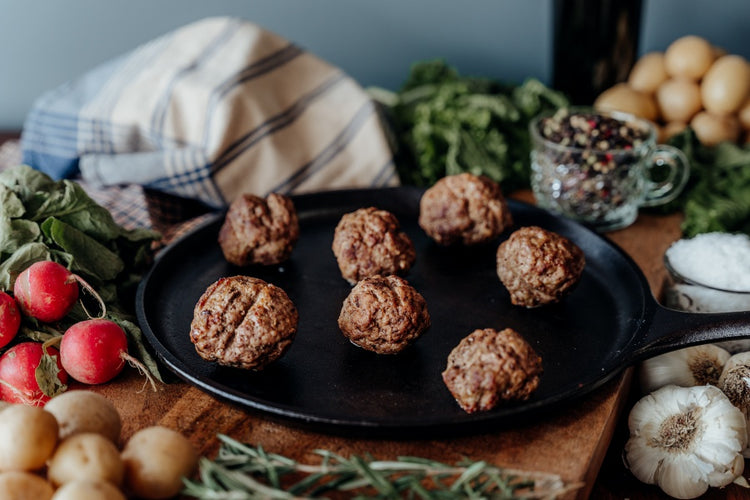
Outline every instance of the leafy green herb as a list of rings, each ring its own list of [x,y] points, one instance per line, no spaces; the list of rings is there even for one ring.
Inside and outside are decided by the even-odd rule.
[[[123,326],[141,362],[147,366],[154,377],[161,380],[157,364],[145,346],[141,333],[130,313],[136,285],[150,262],[152,244],[161,236],[156,232],[144,229],[128,230],[117,224],[110,213],[90,197],[79,184],[69,180],[55,181],[43,173],[23,164],[0,172],[0,289],[10,292],[17,276],[32,263],[43,260],[53,260],[66,266],[93,286],[107,305],[107,317]],[[73,323],[87,318],[83,309],[78,304],[69,315],[52,329],[39,324],[32,318],[25,318],[20,339],[42,340],[59,335]],[[47,364],[39,367],[49,375],[54,375]]]
[[[371,96],[383,106],[385,118],[393,132],[392,145],[396,155],[398,172],[402,183],[428,187],[443,176],[465,172],[486,175],[501,183],[506,191],[528,187],[530,182],[530,142],[528,128],[529,120],[541,112],[567,106],[569,102],[564,95],[548,88],[536,79],[529,79],[520,85],[507,85],[485,78],[462,76],[442,60],[434,60],[415,63],[400,92],[393,92],[380,88],[370,89]]]
[[[335,492],[345,492],[348,498],[365,499],[386,499],[419,498],[426,500],[549,498],[580,488],[581,484],[565,484],[558,475],[500,468],[481,461],[451,465],[418,457],[400,457],[396,460],[386,461],[356,456],[347,458],[327,450],[316,450],[315,454],[322,458],[318,465],[303,464],[283,456],[266,452],[263,448],[243,444],[224,435],[217,435],[222,444],[215,460],[201,458],[199,479],[195,481],[186,479],[183,494],[188,497],[209,500],[294,499],[316,498]]]
[[[58,375],[60,372],[57,362],[58,356],[44,352],[40,360],[40,364],[35,371],[35,377],[40,388],[46,396],[53,397],[67,390],[67,386],[59,381]]]
[[[740,232],[750,234],[750,147],[725,142],[713,147],[702,146],[692,130],[689,129],[671,139],[669,143],[683,151],[692,165],[690,179],[683,193],[674,201],[657,210],[664,213],[680,210],[684,212],[682,230],[684,237],[690,237],[707,232]]]

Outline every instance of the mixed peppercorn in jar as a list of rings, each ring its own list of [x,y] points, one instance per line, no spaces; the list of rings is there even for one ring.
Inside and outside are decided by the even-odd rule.
[[[540,206],[590,224],[601,231],[624,227],[634,221],[638,210],[652,186],[658,190],[666,187],[653,184],[645,173],[645,162],[655,145],[655,130],[648,122],[625,114],[561,109],[554,114],[537,118],[530,124],[533,146],[531,155],[532,171],[532,188]]]

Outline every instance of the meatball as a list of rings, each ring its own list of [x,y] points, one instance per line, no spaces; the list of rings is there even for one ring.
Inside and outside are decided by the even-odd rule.
[[[271,193],[265,199],[251,194],[245,194],[231,203],[220,231],[218,240],[225,258],[229,262],[238,266],[247,266],[252,264],[269,265],[277,264],[288,259],[299,236],[299,227],[297,215],[291,199],[283,195]]]
[[[335,229],[332,248],[342,275],[349,283],[353,284],[369,276],[380,275],[405,274],[412,266],[417,255],[413,243],[406,233],[401,230],[398,219],[390,212],[372,207],[368,207],[344,214]]]
[[[210,285],[202,295],[196,305],[190,331],[190,338],[200,356],[209,361],[215,361],[223,365],[259,371],[280,357],[290,346],[297,331],[298,315],[296,307],[283,290],[260,279],[244,276],[224,277]]]
[[[501,401],[526,400],[538,388],[539,378],[543,371],[541,359],[527,342],[515,330],[508,328],[501,331],[488,328],[476,330],[461,340],[448,356],[446,369],[442,373],[443,381],[461,408],[468,413],[490,410]]]
[[[513,223],[512,216],[498,183],[485,176],[479,176],[468,173],[443,177],[424,193],[420,201],[419,224],[426,233],[440,245],[464,244],[471,245],[487,242],[500,234]]]
[[[379,354],[396,354],[412,343],[430,326],[430,318],[424,298],[404,279],[395,275],[383,276],[378,275],[364,279],[357,283],[343,303],[338,322],[341,331],[354,344]]]
[[[564,296],[570,292],[579,281],[585,265],[584,253],[578,246],[563,236],[536,226],[529,226],[514,231],[507,240],[500,244],[497,251],[497,273],[501,281],[510,293],[511,302],[515,305],[531,308],[560,301]]]

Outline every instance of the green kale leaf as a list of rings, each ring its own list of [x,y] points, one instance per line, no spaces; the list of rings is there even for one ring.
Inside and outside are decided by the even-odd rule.
[[[127,230],[116,223],[111,214],[88,195],[78,183],[69,180],[55,181],[43,173],[23,164],[0,172],[0,290],[11,291],[17,276],[30,265],[40,260],[52,260],[62,264],[81,277],[94,288],[106,305],[108,318],[126,326],[129,340],[155,378],[161,379],[156,363],[146,348],[140,331],[131,318],[135,288],[152,260],[152,244],[160,237],[159,233],[146,229]],[[61,328],[87,317],[79,303],[65,320],[54,326]],[[24,332],[39,332],[42,328],[30,318],[25,318]]]
[[[452,67],[440,59],[415,63],[400,91],[394,93],[381,88],[369,89],[372,97],[380,104],[384,120],[392,134],[391,140],[401,183],[428,187],[444,176],[467,172],[486,175],[503,185],[505,191],[528,187],[530,183],[530,143],[528,124],[531,118],[542,112],[568,106],[568,100],[564,95],[548,88],[536,79],[529,79],[520,85],[509,85],[486,78],[462,76]]]
[[[750,234],[750,147],[728,142],[724,142],[712,147],[703,146],[689,127],[682,133],[670,139],[669,143],[683,151],[691,164],[691,175],[686,187],[678,198],[658,211],[667,212],[679,210],[684,211],[684,220],[681,227],[684,236],[688,238],[705,232],[740,232]]]

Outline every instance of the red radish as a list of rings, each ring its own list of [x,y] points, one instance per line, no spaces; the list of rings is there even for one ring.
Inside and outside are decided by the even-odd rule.
[[[42,343],[32,342],[23,342],[12,347],[0,357],[0,398],[7,402],[41,406],[52,398],[43,392],[36,377],[36,370],[40,363],[43,351]],[[46,352],[51,356],[56,357],[58,370],[57,377],[60,384],[68,384],[68,375],[61,366],[59,352],[53,347],[47,347]]]
[[[120,373],[124,367],[126,362],[132,359],[128,354],[127,338],[123,329],[113,321],[105,319],[90,319],[73,324],[64,334],[60,346],[61,364],[71,377],[80,382],[88,384],[99,384],[108,382]]]
[[[23,313],[44,322],[53,322],[62,319],[70,310],[78,299],[79,289],[75,275],[62,265],[52,261],[41,261],[33,264],[18,275],[14,285],[13,293]]]
[[[19,329],[21,320],[21,316],[15,299],[5,292],[0,291],[0,348],[5,347],[16,335]]]

